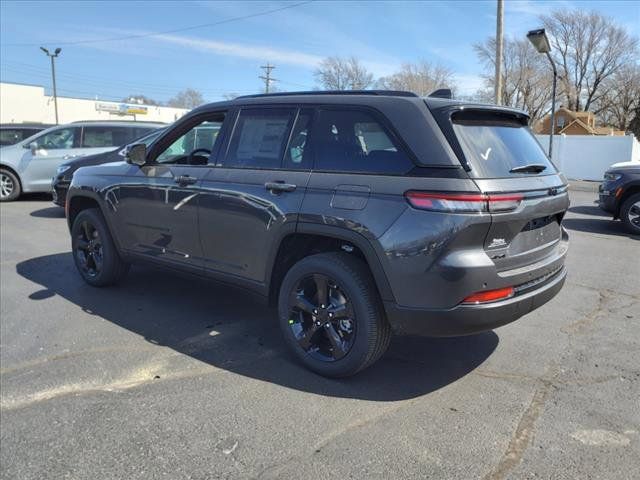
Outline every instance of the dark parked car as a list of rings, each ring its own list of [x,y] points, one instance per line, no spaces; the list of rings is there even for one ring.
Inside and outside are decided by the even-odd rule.
[[[23,123],[19,124],[0,124],[0,147],[5,146],[13,145],[36,134],[37,133],[52,126],[47,124],[27,123]]]
[[[564,263],[569,241],[561,222],[569,204],[566,179],[552,165],[528,128],[528,116],[521,111],[435,98],[421,98],[406,92],[320,92],[250,96],[197,108],[173,124],[147,149],[144,144],[128,147],[127,161],[77,169],[68,192],[67,214],[74,260],[83,280],[94,286],[112,285],[125,275],[131,262],[142,261],[189,272],[247,288],[277,306],[281,330],[294,355],[309,368],[325,376],[350,376],[374,363],[387,349],[392,333],[442,336],[472,334],[507,324],[547,302],[562,288],[566,274]],[[220,134],[196,145],[190,139],[202,126],[220,128]]]
[[[625,225],[628,231],[635,234],[640,234],[640,162],[625,162],[613,165],[604,173],[604,181],[599,187],[599,198],[598,202],[600,207],[607,212],[612,214],[614,219],[620,219]]]
[[[57,169],[56,174],[53,178],[52,183],[52,192],[53,202],[59,206],[64,207],[67,191],[72,177],[75,171],[81,167],[101,164],[124,160],[125,150],[126,144],[108,152],[92,155],[84,156],[60,165]],[[148,146],[159,136],[163,129],[157,129],[139,139],[134,140],[135,143],[143,143]]]

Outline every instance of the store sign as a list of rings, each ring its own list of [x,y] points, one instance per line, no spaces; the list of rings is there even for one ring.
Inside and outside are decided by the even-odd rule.
[[[144,115],[148,114],[148,107],[141,105],[132,105],[123,103],[119,104],[115,103],[100,102],[96,102],[95,106],[97,111],[102,111],[107,112],[118,115]]]

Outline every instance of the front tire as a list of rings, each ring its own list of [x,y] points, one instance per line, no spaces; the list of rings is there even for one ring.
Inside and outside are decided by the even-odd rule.
[[[281,286],[278,305],[279,321],[286,343],[295,356],[310,370],[327,377],[344,377],[353,375],[369,366],[379,359],[387,349],[391,338],[391,329],[386,317],[373,279],[365,263],[356,257],[339,251],[309,256],[296,263],[285,276]]]
[[[16,200],[21,195],[21,186],[19,180],[15,174],[9,170],[4,168],[0,168],[0,201],[7,202]]]
[[[71,232],[72,238],[72,251],[75,264],[81,276],[88,284],[98,287],[116,284],[128,273],[129,265],[120,258],[106,223],[100,211],[94,208],[81,211],[74,220]]]
[[[628,231],[634,234],[640,234],[640,193],[636,193],[627,198],[620,208],[620,218],[625,225]]]

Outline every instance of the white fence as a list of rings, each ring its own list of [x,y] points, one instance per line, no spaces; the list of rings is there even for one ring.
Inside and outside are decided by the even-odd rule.
[[[570,180],[589,180],[600,181],[608,167],[613,163],[633,161],[640,162],[640,143],[632,136],[555,135],[553,142],[553,160],[556,165]],[[548,151],[549,135],[536,135],[538,140],[546,151]]]

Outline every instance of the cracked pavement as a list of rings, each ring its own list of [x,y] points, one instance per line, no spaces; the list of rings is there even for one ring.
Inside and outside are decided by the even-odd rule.
[[[572,207],[565,222],[571,237],[568,280],[562,292],[548,304],[511,325],[474,337],[441,339],[395,338],[388,353],[376,365],[354,378],[339,381],[323,379],[299,367],[285,351],[273,314],[241,291],[146,267],[134,267],[122,286],[98,290],[82,283],[70,258],[68,234],[62,212],[45,197],[32,197],[0,207],[0,478],[25,480],[46,478],[99,479],[337,478],[632,479],[640,476],[640,238],[626,234],[619,222],[612,222],[594,206],[595,192],[571,191]]]

